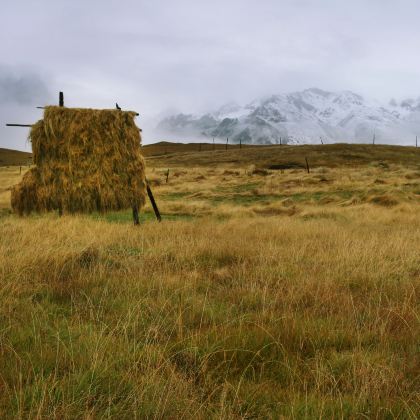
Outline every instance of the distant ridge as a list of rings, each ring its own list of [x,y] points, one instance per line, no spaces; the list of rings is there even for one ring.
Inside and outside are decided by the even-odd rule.
[[[302,145],[298,147],[287,147],[268,145],[244,145],[241,150],[238,145],[229,145],[226,152],[226,144],[198,143],[178,143],[166,141],[159,142],[142,146],[142,154],[152,162],[158,159],[163,165],[189,166],[199,163],[209,165],[217,165],[224,162],[237,162],[261,164],[264,162],[274,164],[291,158],[301,160],[304,155],[310,156],[312,163],[317,163],[313,159],[316,154],[329,161],[328,165],[353,165],[356,161],[360,164],[378,161],[409,164],[414,163],[418,164],[420,155],[420,148],[391,145],[342,144],[318,145]],[[31,157],[31,153],[2,148],[0,148],[0,166],[26,165]]]
[[[24,165],[28,164],[28,161],[32,158],[32,154],[27,152],[20,151],[9,149],[4,148],[0,148],[0,166]]]
[[[284,146],[264,145],[250,146],[239,148],[239,145],[233,145],[226,151],[223,146],[213,151],[212,144],[202,143],[201,152],[198,143],[183,144],[166,142],[147,146],[143,150],[146,160],[146,166],[155,167],[173,168],[205,166],[216,167],[233,164],[237,167],[245,168],[251,165],[268,169],[297,168],[306,169],[305,156],[312,167],[342,167],[346,166],[355,167],[363,165],[381,166],[391,164],[404,165],[408,167],[419,168],[420,148],[391,145],[349,144],[339,144]]]

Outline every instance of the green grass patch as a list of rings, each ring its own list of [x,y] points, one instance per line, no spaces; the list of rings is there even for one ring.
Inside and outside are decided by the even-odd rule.
[[[232,186],[217,186],[214,190],[215,192],[232,193],[237,193],[235,194],[251,191],[261,186],[261,182],[256,182],[252,183],[248,183]]]
[[[103,214],[96,213],[92,213],[91,217],[97,220],[102,220],[111,223],[133,223],[132,210],[127,210],[125,211],[111,212]],[[194,218],[194,216],[190,214],[161,214],[163,221],[190,220]],[[147,211],[145,212],[140,212],[139,216],[140,220],[140,223],[151,222],[156,221],[156,217],[153,211]]]
[[[165,194],[159,196],[159,199],[164,200],[171,201],[175,201],[180,200],[190,195],[192,193],[186,192],[174,192]]]
[[[228,195],[218,195],[208,198],[208,201],[214,205],[225,203],[230,203],[243,206],[249,206],[253,204],[270,203],[283,200],[288,198],[298,203],[301,203],[314,201],[318,202],[327,197],[338,197],[344,199],[350,199],[357,191],[343,190],[337,190],[335,191],[317,191],[304,193],[286,194],[241,194],[235,193]]]

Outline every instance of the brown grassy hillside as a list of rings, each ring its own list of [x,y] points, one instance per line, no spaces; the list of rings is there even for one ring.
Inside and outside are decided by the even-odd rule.
[[[30,162],[31,158],[31,153],[19,151],[8,149],[0,148],[0,166],[22,165],[26,165]]]
[[[415,164],[420,161],[420,148],[399,146],[344,144],[289,146],[255,146],[243,145],[241,149],[238,145],[228,145],[227,152],[225,144],[216,144],[214,151],[212,143],[191,143],[187,144],[166,142],[161,142],[153,144],[142,146],[142,154],[148,158],[151,166],[156,162],[172,165],[181,165],[185,166],[227,164],[241,165],[254,163],[258,165],[267,167],[279,165],[287,165],[291,167],[306,167],[305,158],[308,158],[310,166],[357,166],[371,163],[375,161],[388,163]],[[30,153],[0,148],[0,166],[26,164],[31,156]]]
[[[226,152],[224,145],[218,145],[220,149],[211,150],[209,144],[199,152],[196,144],[166,146],[164,142],[157,145],[143,146],[143,154],[149,158],[149,165],[155,165],[184,166],[212,166],[223,164],[238,166],[254,164],[266,168],[275,167],[289,169],[306,167],[306,157],[310,166],[340,167],[345,166],[356,167],[374,163],[416,165],[420,162],[420,148],[410,147],[377,145],[351,144],[314,145],[292,146],[248,146],[240,149],[238,145],[230,146]]]

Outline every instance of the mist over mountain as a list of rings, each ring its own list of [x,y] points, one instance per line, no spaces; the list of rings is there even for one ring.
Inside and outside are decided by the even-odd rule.
[[[420,98],[414,99],[410,98],[399,102],[392,98],[387,104],[381,104],[350,91],[330,92],[315,88],[311,88],[302,91],[265,97],[253,101],[243,106],[233,103],[226,104],[214,111],[199,115],[181,113],[169,116],[160,121],[157,127],[158,132],[168,140],[198,141],[225,140],[229,138],[229,143],[272,144],[286,143],[295,144],[328,142],[347,142],[370,143],[375,135],[376,143],[414,144],[416,135],[420,134]]]

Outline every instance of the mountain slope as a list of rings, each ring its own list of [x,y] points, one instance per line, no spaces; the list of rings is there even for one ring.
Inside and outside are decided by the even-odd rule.
[[[0,166],[26,165],[30,162],[32,157],[31,153],[20,151],[10,149],[0,148]]]
[[[386,106],[367,100],[361,96],[349,91],[335,93],[312,88],[304,91],[281,95],[276,95],[256,100],[244,106],[230,103],[213,112],[202,115],[180,114],[166,118],[159,123],[158,129],[167,135],[178,137],[225,138],[229,137],[229,141],[235,143],[239,142],[256,144],[299,143],[320,143],[320,137],[325,142],[371,142],[374,135],[377,142],[411,144],[418,130],[420,133],[420,100],[407,99],[398,104],[393,100]]]

